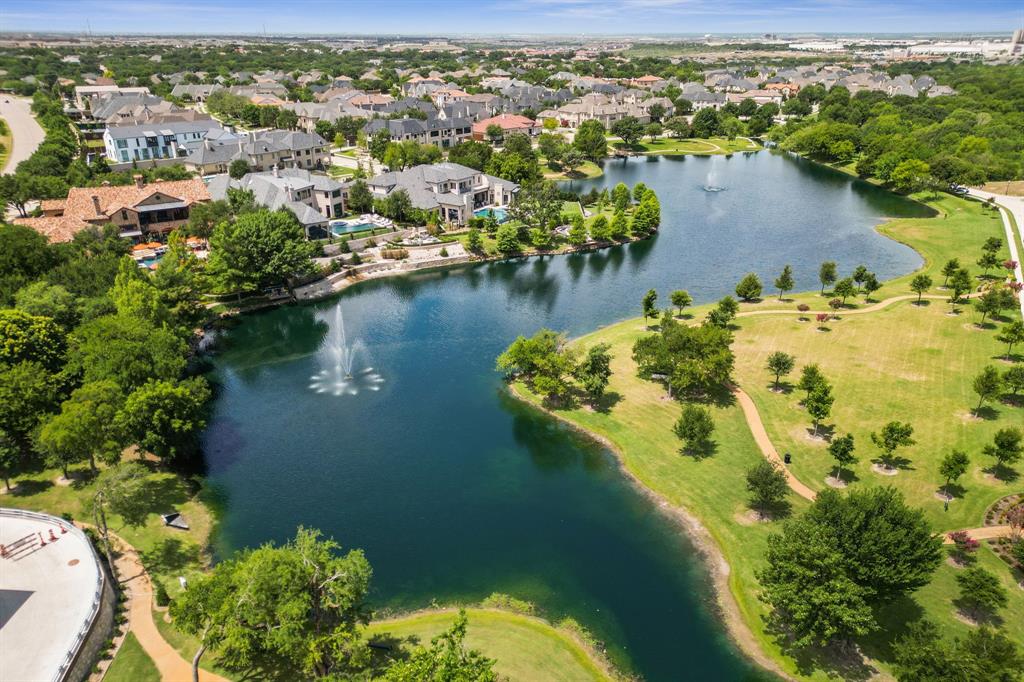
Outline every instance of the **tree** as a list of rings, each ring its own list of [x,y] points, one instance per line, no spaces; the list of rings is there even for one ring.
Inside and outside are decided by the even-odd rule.
[[[692,304],[692,298],[686,290],[675,290],[670,295],[670,301],[672,305],[678,309],[678,313],[681,317],[684,308]]]
[[[787,264],[779,276],[775,279],[774,284],[779,291],[779,299],[782,300],[783,294],[791,290],[795,287],[795,283],[792,272],[791,266]]]
[[[995,315],[1001,310],[1002,306],[1001,298],[997,289],[988,289],[975,301],[975,309],[982,314],[979,324],[984,325],[985,319],[990,315]]]
[[[109,379],[84,384],[73,392],[68,400],[62,404],[60,413],[49,417],[43,424],[37,437],[38,447],[49,455],[50,461],[61,464],[66,479],[68,463],[87,460],[93,473],[97,471],[96,462],[97,457],[108,463],[118,461],[124,441],[120,432],[114,423],[114,419],[123,402],[123,396],[118,385]]]
[[[817,364],[812,364],[805,365],[801,372],[801,377],[798,383],[797,387],[806,392],[808,397],[813,390],[821,384],[827,383]]]
[[[746,486],[751,495],[751,504],[763,514],[771,509],[780,507],[784,501],[789,491],[788,480],[785,471],[778,464],[763,459],[746,471]]]
[[[1001,261],[995,253],[986,251],[982,255],[977,261],[977,264],[982,268],[984,273],[987,275],[988,271],[999,266]]]
[[[845,305],[847,298],[855,294],[855,290],[854,281],[849,277],[838,281],[833,288],[833,294],[841,298],[842,304]]]
[[[560,222],[562,203],[557,186],[553,182],[545,181],[530,184],[520,190],[510,212],[511,217],[530,228],[550,229]]]
[[[1008,601],[1007,591],[1000,582],[997,576],[985,569],[978,566],[973,566],[957,574],[956,578],[960,591],[960,595],[958,601],[962,608],[974,614],[976,619],[991,616],[996,610],[1007,607]]]
[[[630,189],[625,183],[620,182],[615,185],[611,192],[611,199],[616,211],[625,211],[631,204],[632,199]]]
[[[949,283],[953,292],[950,299],[954,305],[958,302],[963,295],[972,289],[973,283],[969,271],[963,268],[959,268],[952,276]]]
[[[855,446],[853,434],[848,433],[842,436],[833,437],[828,447],[828,452],[837,461],[837,478],[842,480],[843,469],[856,463],[858,460],[854,453]]]
[[[643,297],[642,302],[642,310],[645,322],[645,325],[648,318],[653,316],[657,316],[657,310],[656,306],[657,298],[657,293],[654,289],[650,289]]]
[[[1012,395],[1015,396],[1024,388],[1024,365],[1016,365],[1006,371],[1003,375],[1002,379],[1005,386],[1010,389]]]
[[[379,161],[383,161],[387,148],[388,144],[391,140],[390,131],[386,128],[382,128],[373,133],[367,142],[367,146],[371,157]]]
[[[998,430],[993,439],[993,443],[985,446],[984,453],[988,456],[994,457],[997,462],[997,467],[1004,469],[1020,460],[1024,449],[1022,442],[1024,435],[1021,430],[1013,427],[1009,427]]]
[[[591,236],[595,241],[606,242],[611,240],[611,233],[609,223],[605,215],[599,214],[591,224],[590,229]]]
[[[91,503],[95,524],[100,535],[107,561],[112,571],[114,566],[110,542],[107,514],[117,514],[125,525],[137,528],[145,524],[150,504],[148,472],[145,466],[137,462],[123,462],[102,472],[99,476]]]
[[[920,304],[924,293],[930,289],[932,285],[932,279],[927,275],[922,273],[915,276],[912,280],[910,286],[911,290],[918,294],[917,304]]]
[[[467,140],[457,144],[450,149],[448,155],[448,161],[466,166],[473,169],[482,171],[487,165],[493,153],[492,147],[487,143],[480,141]]]
[[[998,371],[994,366],[988,365],[974,378],[972,385],[974,391],[979,397],[979,402],[975,409],[976,413],[980,411],[985,400],[993,400],[999,396],[1002,386],[1002,380]]]
[[[470,229],[467,235],[467,249],[473,253],[480,253],[483,249],[483,240],[479,230],[475,227]]]
[[[610,233],[612,238],[617,240],[627,238],[629,234],[629,220],[623,211],[616,210],[610,225]]]
[[[882,286],[874,273],[868,273],[863,285],[865,294],[865,304],[869,301],[872,294],[879,290]]]
[[[248,163],[245,159],[235,159],[229,166],[229,176],[234,179],[240,179],[250,172]]]
[[[961,269],[958,259],[954,258],[947,261],[942,268],[941,273],[944,277],[943,283],[943,287],[947,286],[950,277],[954,275],[957,271]]]
[[[648,188],[644,182],[637,182],[632,189],[632,198],[634,203],[639,204],[643,201],[647,193],[653,191]]]
[[[177,378],[186,366],[186,344],[176,333],[165,328],[156,328],[146,321],[124,315],[119,314],[100,317],[81,325],[72,336],[68,357],[68,371],[80,373],[85,382],[111,380],[125,392],[130,392],[150,379],[169,380]]]
[[[468,621],[465,610],[460,609],[458,616],[450,629],[433,638],[429,648],[421,647],[417,649],[406,659],[398,659],[386,669],[382,679],[386,682],[418,682],[423,680],[479,682],[496,682],[499,678],[493,670],[494,662],[475,650],[466,650],[464,643]]]
[[[721,120],[718,111],[711,107],[707,107],[699,110],[694,116],[691,126],[691,133],[694,138],[707,138],[714,137],[721,134],[722,130]]]
[[[496,242],[496,247],[500,253],[514,253],[520,250],[518,230],[514,224],[506,222],[499,227],[495,236]]]
[[[653,190],[648,190],[645,194],[639,205],[634,212],[632,227],[635,234],[646,234],[657,228],[660,224],[661,213],[659,200]]]
[[[759,598],[771,607],[770,621],[776,629],[785,631],[796,646],[826,645],[836,640],[846,640],[866,634],[877,627],[867,599],[869,592],[848,576],[848,563],[826,527],[802,518],[784,524],[783,532],[770,534],[765,555],[765,568],[755,574],[762,588]]]
[[[730,348],[732,336],[727,329],[709,325],[694,327],[676,322],[671,316],[664,316],[661,321],[659,333],[640,337],[633,345],[633,358],[637,365],[639,376],[645,379],[657,378],[667,382],[670,396],[673,391],[699,393],[720,385],[730,380],[735,358]]]
[[[660,122],[664,116],[666,112],[665,106],[659,103],[653,103],[648,110],[648,115],[653,122]]]
[[[32,315],[15,309],[0,310],[0,364],[12,365],[22,362],[38,362],[50,371],[56,371],[61,368],[67,343],[64,331],[51,318]]]
[[[630,116],[625,116],[612,123],[610,130],[612,134],[622,139],[626,146],[633,147],[637,145],[644,133],[644,127],[636,117]]]
[[[588,237],[583,216],[579,213],[574,213],[570,221],[571,225],[567,237],[568,242],[573,246],[581,246],[586,243]]]
[[[373,197],[365,181],[357,178],[349,190],[348,199],[348,208],[354,212],[363,213],[369,212],[373,206]]]
[[[855,282],[858,292],[870,273],[865,265],[862,264],[857,266],[851,276],[851,279]]]
[[[14,297],[16,309],[33,316],[51,318],[65,333],[70,330],[78,323],[80,316],[77,297],[62,286],[43,281],[36,281],[18,290]]]
[[[919,191],[924,187],[930,176],[930,168],[928,164],[918,159],[908,159],[897,164],[888,178],[896,191],[907,193]]]
[[[743,301],[750,301],[759,298],[762,292],[762,286],[760,281],[755,273],[747,273],[735,287],[735,292]]]
[[[503,136],[503,130],[501,126],[495,123],[492,123],[486,126],[485,133],[486,138],[493,144],[496,144]]]
[[[830,386],[826,383],[821,383],[814,388],[804,402],[805,407],[812,418],[814,428],[813,435],[817,436],[820,421],[827,418],[830,414],[832,405],[834,401]]]
[[[31,435],[39,423],[40,419],[55,408],[58,394],[56,378],[37,362],[25,361],[10,366],[0,362],[0,429],[17,444],[23,455],[31,454]]]
[[[575,173],[576,169],[583,165],[587,160],[580,151],[567,145],[561,153],[561,165],[564,172],[567,176],[571,176]]]
[[[123,408],[117,416],[117,424],[134,442],[165,459],[179,458],[193,453],[196,449],[199,434],[205,426],[205,409],[211,395],[207,382],[200,376],[178,382],[166,380],[149,382],[136,390],[127,397]]]
[[[673,428],[675,435],[682,441],[686,449],[696,450],[700,448],[707,442],[714,430],[714,423],[710,413],[707,408],[689,403],[683,406],[680,416]]]
[[[945,481],[943,488],[947,495],[950,495],[949,490],[950,486],[966,473],[969,465],[969,456],[962,450],[954,449],[944,457],[940,464],[939,471],[940,475],[944,477]]]
[[[914,429],[910,424],[897,421],[890,421],[878,432],[872,432],[870,436],[872,443],[882,451],[881,460],[891,469],[896,450],[900,447],[908,447],[917,443],[912,437]]]
[[[969,631],[965,639],[954,638],[951,642],[943,641],[936,626],[931,621],[921,620],[910,624],[905,635],[896,640],[893,646],[895,672],[900,682],[973,682],[977,680],[989,680],[1001,682],[1015,682],[1024,671],[1024,660],[1015,644],[1000,631],[984,625],[975,630]]]
[[[364,667],[369,660],[369,649],[360,629],[371,616],[365,602],[372,571],[362,552],[354,549],[341,556],[339,545],[331,539],[321,539],[320,532],[299,527],[295,539],[279,547],[268,544],[216,564],[211,571],[190,581],[189,588],[171,603],[171,613],[178,627],[201,641],[193,661],[193,679],[198,681],[198,668],[202,655],[209,649],[217,652],[220,664],[233,671],[265,671],[258,677],[297,679],[338,679]]]
[[[314,271],[313,257],[319,246],[305,241],[302,227],[290,212],[261,210],[241,216],[234,222],[225,221],[218,225],[211,236],[207,270],[219,291],[239,293],[260,291],[265,288],[287,283],[291,278],[305,275]]]
[[[573,371],[573,376],[582,386],[584,390],[592,400],[598,400],[603,396],[608,384],[611,373],[610,363],[612,358],[609,352],[610,344],[601,343],[589,348],[581,361]]]
[[[4,483],[5,491],[9,492],[13,490],[10,479],[19,473],[23,464],[24,460],[22,453],[13,439],[4,431],[0,428],[0,476]]]
[[[821,284],[821,292],[823,295],[825,286],[834,284],[837,279],[837,264],[832,261],[824,261],[819,268],[819,280]]]
[[[591,119],[581,123],[576,131],[572,145],[577,149],[589,160],[595,162],[599,161],[607,155],[607,141],[604,128],[600,121]]]
[[[795,365],[795,357],[787,353],[780,351],[774,351],[767,357],[766,369],[775,376],[774,387],[778,391],[781,376],[791,373]]]

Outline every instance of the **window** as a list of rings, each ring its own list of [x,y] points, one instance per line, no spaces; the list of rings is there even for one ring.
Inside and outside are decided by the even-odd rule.
[[[120,158],[121,162],[128,162],[129,160],[128,154],[126,150],[122,150],[121,152],[120,150]]]
[[[123,221],[127,221],[128,219],[128,215],[126,210],[122,209],[121,212],[121,220]]]
[[[116,145],[119,149],[123,149],[127,148],[127,140],[123,139],[120,139],[116,140]]]

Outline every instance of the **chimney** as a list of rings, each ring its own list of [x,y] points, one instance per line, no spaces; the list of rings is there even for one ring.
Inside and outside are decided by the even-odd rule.
[[[91,197],[96,215],[102,215],[100,201],[99,196],[94,194]]]
[[[274,164],[272,168],[272,173],[275,178],[279,177],[279,172],[277,164]]]
[[[144,185],[143,175],[139,174],[133,174],[133,178],[136,188],[142,189]]]

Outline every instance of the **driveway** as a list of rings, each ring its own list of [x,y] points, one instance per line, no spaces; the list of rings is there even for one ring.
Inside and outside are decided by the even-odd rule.
[[[26,98],[19,98],[3,94],[0,98],[0,117],[6,121],[13,137],[13,144],[5,166],[0,172],[5,173],[12,173],[19,162],[28,158],[44,140],[44,131],[35,120],[30,111],[31,100]]]
[[[1024,272],[1022,268],[1021,255],[1017,248],[1017,240],[1014,234],[1013,227],[1006,213],[1012,214],[1019,234],[1024,238],[1024,197],[1019,197],[996,194],[982,190],[971,188],[968,194],[975,198],[986,200],[991,199],[1003,209],[1002,216],[1007,240],[1012,260],[1016,261],[1017,265],[1013,274],[1016,281],[1024,285]],[[1024,291],[1019,298],[1022,317],[1024,317]]]

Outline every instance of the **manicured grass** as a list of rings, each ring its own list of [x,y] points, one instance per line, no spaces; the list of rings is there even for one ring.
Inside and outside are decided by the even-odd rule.
[[[582,215],[582,209],[579,201],[564,201],[562,208],[562,214],[570,216],[578,215]]]
[[[117,514],[107,514],[109,528],[136,548],[154,579],[162,583],[172,595],[180,591],[178,575],[191,576],[202,570],[207,562],[206,549],[214,521],[210,508],[203,500],[203,494],[197,483],[170,472],[161,470],[152,463],[146,463],[153,470],[149,477],[148,515],[144,527],[126,526]],[[70,485],[58,485],[55,481],[60,475],[60,470],[50,469],[19,475],[16,479],[18,485],[14,492],[4,495],[0,500],[3,505],[58,515],[69,512],[76,521],[95,523],[90,505],[95,493],[95,483],[87,477],[87,467],[72,468],[72,475],[81,477]],[[177,510],[182,513],[190,527],[188,531],[166,527],[159,514]]]
[[[476,649],[496,661],[495,670],[501,678],[516,681],[584,682],[613,679],[590,656],[574,636],[539,619],[497,610],[472,608],[467,610],[468,625],[465,643],[468,648]],[[367,630],[371,641],[395,638],[402,640],[404,649],[413,649],[416,645],[429,646],[431,639],[450,627],[457,615],[453,610],[421,612],[401,618],[373,623]]]
[[[653,140],[645,137],[631,150],[639,153],[673,155],[690,154],[703,155],[730,154],[743,151],[757,151],[763,147],[745,138],[736,138],[731,140],[724,138],[715,138],[701,139],[695,138],[679,139],[668,137],[664,137]],[[617,138],[609,136],[609,141],[613,147],[622,142]]]
[[[580,166],[573,170],[572,174],[568,174],[559,170],[551,168],[543,159],[540,163],[545,178],[557,180],[588,179],[599,177],[603,175],[603,171],[602,167],[591,161],[586,161]]]
[[[177,629],[172,622],[167,622],[164,618],[165,612],[153,610],[153,619],[162,637],[187,661],[191,662],[200,645],[200,639]],[[200,665],[202,669],[219,675],[227,679],[239,679],[237,675],[228,672],[217,664],[217,656],[215,652],[207,651],[201,659]]]
[[[1006,370],[993,329],[975,330],[975,315],[967,305],[960,316],[947,316],[948,304],[938,299],[921,306],[905,301],[875,312],[849,315],[829,324],[830,332],[817,332],[815,322],[799,322],[795,304],[804,301],[821,310],[826,299],[814,291],[780,301],[766,293],[764,302],[741,305],[741,310],[790,309],[793,315],[749,315],[736,320],[736,382],[753,397],[776,449],[794,453],[793,472],[805,483],[820,490],[832,466],[824,444],[805,438],[810,422],[799,401],[803,393],[773,394],[764,364],[769,351],[782,350],[798,356],[798,366],[791,379],[795,382],[802,364],[817,361],[834,386],[833,416],[824,423],[854,433],[861,462],[853,468],[859,479],[852,485],[896,485],[911,504],[923,508],[937,532],[983,524],[984,509],[999,497],[1019,490],[1019,484],[994,480],[983,471],[993,462],[980,452],[997,429],[1024,422],[1024,407],[999,403],[985,419],[972,418],[970,411],[977,401],[970,383],[986,363]],[[778,522],[752,523],[746,516],[745,470],[762,458],[739,409],[722,395],[710,407],[716,424],[714,453],[700,460],[681,454],[672,428],[681,404],[666,399],[663,386],[638,379],[630,353],[635,340],[646,333],[642,320],[627,320],[580,338],[577,344],[611,343],[613,373],[602,409],[558,409],[560,416],[609,441],[619,452],[626,469],[646,487],[697,517],[712,535],[730,565],[729,586],[745,622],[761,648],[789,672],[800,677],[824,678],[823,669],[801,670],[764,631],[755,572],[762,560],[767,533],[778,528]],[[884,234],[914,246],[927,261],[923,267],[941,285],[939,270],[947,258],[958,257],[963,265],[973,265],[987,236],[1004,236],[998,215],[977,203],[942,194],[924,199],[941,213],[935,218],[891,221],[879,228]],[[862,641],[865,652],[882,660],[874,662],[885,672],[889,644],[905,622],[923,612],[949,633],[962,635],[968,626],[956,618],[952,601],[958,595],[954,568],[943,565],[930,585],[882,610],[883,631]],[[876,453],[868,434],[893,418],[913,423],[918,444],[905,450],[911,467],[891,478],[869,470]],[[962,481],[966,493],[945,511],[934,494],[943,481],[936,472],[940,459],[953,447],[964,448],[972,458],[971,470]],[[1024,596],[1009,570],[986,546],[979,551],[980,561],[1000,576],[1011,596],[1011,606],[1002,614],[1007,623],[1020,621],[1024,613]],[[909,292],[909,275],[885,284],[877,299]],[[1006,633],[1024,645],[1024,632],[1009,627]],[[709,305],[690,311],[694,320],[703,318]],[[540,400],[518,385],[517,391],[536,405]],[[791,495],[795,514],[808,504]]]
[[[333,165],[327,168],[327,174],[333,178],[346,178],[355,175],[358,169],[356,169],[337,165]]]
[[[13,144],[13,137],[9,126],[4,119],[0,118],[0,170],[4,167],[12,150]]]
[[[129,632],[103,678],[108,682],[160,682],[159,672],[152,660],[144,651],[133,633]]]

